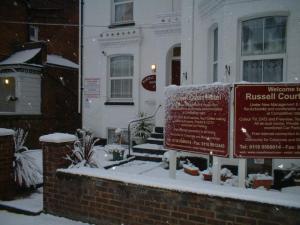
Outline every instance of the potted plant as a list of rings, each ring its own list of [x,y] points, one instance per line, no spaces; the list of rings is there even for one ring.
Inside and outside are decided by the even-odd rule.
[[[145,142],[145,141],[150,135],[152,131],[154,125],[152,120],[148,119],[144,120],[142,120],[136,123],[133,128],[133,140],[134,140],[136,144],[141,144]],[[140,117],[138,118],[143,118],[147,117],[147,115],[146,113],[140,112],[138,116]]]
[[[112,161],[118,161],[123,160],[124,156],[125,148],[120,145],[116,144],[112,144],[110,145],[106,145],[105,147],[105,151],[106,153],[111,155],[112,157]]]

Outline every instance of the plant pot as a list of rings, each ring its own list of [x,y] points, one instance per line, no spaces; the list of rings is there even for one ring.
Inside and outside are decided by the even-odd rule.
[[[113,159],[113,161],[118,161],[123,160],[123,154],[122,154],[118,152],[114,152],[112,153]]]
[[[199,170],[194,170],[186,168],[184,168],[184,172],[190,175],[195,176],[199,176]]]
[[[273,181],[274,180],[270,180],[271,179],[267,180],[253,180],[252,188],[255,189],[262,186],[263,187],[267,189],[270,189],[272,185]]]
[[[134,141],[137,145],[145,143],[145,138],[141,137],[134,137],[133,141]]]
[[[212,181],[212,175],[210,174],[202,174],[205,181]]]

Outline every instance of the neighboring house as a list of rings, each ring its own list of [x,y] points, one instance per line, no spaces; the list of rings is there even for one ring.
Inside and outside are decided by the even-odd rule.
[[[0,34],[1,39],[0,60],[0,127],[13,128],[22,127],[29,130],[28,147],[38,147],[39,143],[38,139],[40,135],[53,132],[74,132],[77,128],[81,127],[81,119],[78,110],[78,80],[78,52],[79,28],[75,26],[78,22],[79,11],[78,10],[78,1],[71,0],[67,1],[48,0],[44,1],[30,0],[21,0],[11,1],[5,0],[0,3],[1,18],[0,29],[6,31]]]
[[[89,128],[99,136],[109,138],[116,127],[127,128],[128,122],[135,117],[141,111],[149,113],[154,111],[156,107],[164,102],[163,88],[171,84],[205,84],[215,82],[238,82],[242,81],[259,82],[299,82],[300,76],[300,24],[300,2],[293,0],[186,0],[137,0],[90,0],[84,1],[83,14],[84,27],[83,38],[83,77],[85,92],[83,98],[83,126]],[[156,74],[156,91],[146,90],[142,85],[143,79],[152,74]],[[156,117],[156,126],[164,126],[164,112],[162,108]],[[152,70],[150,65],[156,65],[156,69]]]

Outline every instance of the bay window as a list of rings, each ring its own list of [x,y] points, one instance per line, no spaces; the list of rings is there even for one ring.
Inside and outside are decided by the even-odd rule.
[[[287,17],[283,16],[275,16],[271,17],[266,17],[253,19],[242,22],[241,59],[243,79],[244,81],[257,82],[279,82],[283,81],[286,49],[286,33]]]
[[[124,100],[132,100],[132,94],[133,72],[133,56],[131,55],[117,55],[119,56],[114,56],[110,57],[109,72],[110,70],[109,79],[109,100],[117,100],[115,101]]]

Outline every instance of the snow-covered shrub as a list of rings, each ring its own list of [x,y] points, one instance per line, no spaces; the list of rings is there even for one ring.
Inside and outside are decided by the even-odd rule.
[[[29,187],[33,186],[34,187],[38,184],[42,183],[43,175],[43,173],[39,167],[36,163],[34,158],[27,154],[28,148],[24,146],[28,133],[23,130],[24,129],[19,128],[15,130],[14,141],[15,149],[13,166],[14,170],[14,179],[16,183],[19,187]]]
[[[77,168],[85,166],[86,167],[91,167],[93,168],[98,167],[97,164],[93,159],[94,151],[94,147],[95,143],[100,139],[95,139],[93,135],[90,131],[83,129],[78,129],[76,133],[77,139],[74,143],[73,148],[70,147],[71,151],[72,149],[72,153],[71,155],[67,155],[66,158],[67,160],[71,161],[70,169],[71,168]]]
[[[112,160],[114,161],[118,161],[123,159],[124,157],[125,148],[120,145],[116,144],[112,144],[110,145],[106,145],[104,149],[106,153],[112,155]]]
[[[139,137],[143,139],[145,139],[149,137],[151,133],[154,126],[154,124],[152,120],[151,119],[147,119],[137,122],[133,127],[133,136],[135,137]],[[147,114],[142,112],[141,111],[138,115],[139,118],[142,118],[147,117]]]

